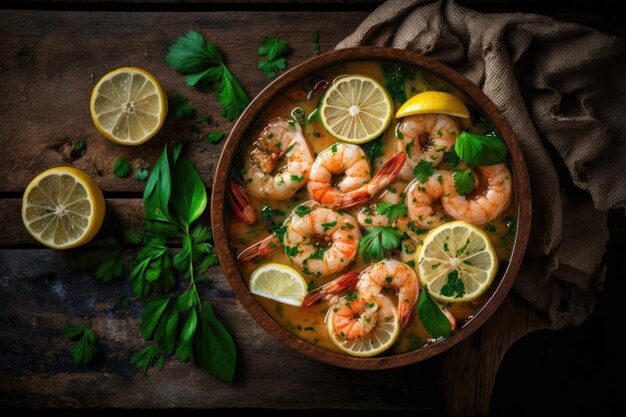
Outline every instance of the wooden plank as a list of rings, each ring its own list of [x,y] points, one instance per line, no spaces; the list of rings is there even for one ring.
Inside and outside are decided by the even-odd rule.
[[[21,220],[21,199],[11,198],[0,199],[0,220],[0,236],[2,236],[0,243],[0,247],[32,246],[38,248],[42,246],[34,239],[33,239],[25,228]],[[109,228],[115,226],[134,231],[140,231],[143,223],[143,201],[139,198],[130,198],[126,199],[116,198],[106,200],[106,213],[105,222],[101,229],[101,235],[106,233]],[[208,212],[202,220],[205,224],[209,224]],[[98,243],[96,238],[91,245]]]
[[[4,250],[0,251],[0,328],[0,404],[7,406],[104,407],[139,408],[180,407],[191,408],[214,407],[307,408],[368,409],[372,408],[433,410],[442,404],[435,382],[441,367],[440,358],[394,370],[362,372],[329,366],[298,354],[273,339],[245,312],[228,287],[219,267],[212,268],[208,274],[214,281],[213,287],[202,291],[235,339],[239,358],[234,383],[224,383],[195,367],[171,359],[162,372],[151,370],[146,378],[129,363],[128,357],[145,344],[138,330],[139,302],[130,301],[126,310],[118,301],[121,294],[132,297],[128,283],[120,280],[101,285],[91,273],[76,270],[74,253],[45,250]],[[89,366],[75,364],[67,352],[69,344],[61,338],[61,330],[66,323],[93,325],[101,352],[97,360]]]
[[[167,49],[177,37],[189,30],[198,30],[221,48],[227,58],[229,67],[252,98],[270,81],[257,68],[258,56],[256,50],[264,38],[275,35],[289,40],[293,52],[288,59],[288,65],[293,66],[313,55],[313,31],[318,31],[322,51],[329,50],[356,27],[368,12],[310,12],[306,13],[224,12],[193,14],[161,12],[153,13],[0,11],[0,64],[0,151],[3,161],[0,167],[0,192],[20,192],[37,173],[54,166],[71,165],[84,170],[96,179],[104,191],[140,191],[144,184],[132,179],[118,179],[110,172],[114,161],[119,155],[137,165],[143,158],[148,165],[154,164],[164,145],[182,139],[190,141],[188,154],[199,170],[206,185],[211,183],[213,169],[222,147],[204,142],[200,134],[188,131],[191,123],[169,119],[161,132],[149,142],[138,147],[127,147],[109,142],[96,131],[89,114],[89,98],[93,87],[99,78],[109,71],[122,66],[139,66],[151,71],[162,81],[170,97],[179,93],[187,95],[199,115],[211,115],[220,125],[205,130],[229,132],[232,124],[218,116],[220,110],[213,93],[202,93],[184,85],[183,77],[168,66],[164,59]],[[68,145],[79,139],[86,139],[87,151],[83,157],[74,160],[67,156]],[[301,28],[311,28],[306,30],[293,30],[294,21]]]

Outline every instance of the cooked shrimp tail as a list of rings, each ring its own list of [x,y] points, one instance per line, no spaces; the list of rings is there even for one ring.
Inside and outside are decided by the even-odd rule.
[[[349,272],[313,290],[306,295],[303,301],[302,308],[308,308],[318,303],[324,299],[329,295],[336,295],[348,290],[353,289],[356,285],[359,276],[359,272]]]
[[[351,192],[346,193],[340,200],[338,208],[344,209],[355,206],[362,205],[366,203],[379,192],[386,188],[392,182],[393,182],[404,165],[406,161],[407,157],[406,153],[402,152],[397,154],[385,164],[383,166],[367,185]]]
[[[256,258],[270,253],[282,246],[280,241],[275,235],[270,235],[264,239],[245,249],[237,256],[237,259],[242,262],[249,262]]]
[[[230,181],[227,195],[228,197],[228,202],[236,217],[243,222],[249,225],[255,224],[258,219],[258,217],[253,205],[250,197],[244,188],[234,181]]]
[[[451,330],[454,331],[457,327],[457,321],[456,319],[447,308],[443,307],[442,306],[442,311],[450,323],[451,325]]]

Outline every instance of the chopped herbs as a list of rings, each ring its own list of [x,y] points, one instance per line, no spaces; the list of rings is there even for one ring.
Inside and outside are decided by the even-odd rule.
[[[333,222],[326,223],[322,223],[322,227],[324,228],[324,231],[326,231],[331,228],[336,226],[337,225],[337,221],[333,221]]]
[[[315,284],[314,280],[309,280],[307,284],[307,292],[310,292],[314,290],[315,288]]]
[[[490,233],[495,233],[496,231],[497,230],[495,225],[488,223],[486,224],[485,225],[485,230]]]
[[[148,177],[150,172],[149,169],[145,168],[140,168],[136,170],[135,175],[136,179],[143,182],[144,181],[146,181]]]
[[[424,160],[420,160],[418,164],[414,167],[413,172],[414,176],[416,177],[419,182],[423,184],[427,182],[430,177],[433,173],[433,167],[432,163]]]
[[[440,290],[440,293],[442,296],[459,298],[465,296],[465,289],[464,282],[458,278],[458,270],[454,270],[447,274],[447,281]]]
[[[391,250],[397,248],[400,244],[400,240],[403,234],[403,232],[391,227],[374,227],[365,235],[364,235],[359,243],[359,251],[362,255],[364,261],[367,262],[381,260],[385,257],[384,250]]]
[[[305,177],[303,176],[293,175],[293,173],[290,177],[291,180],[293,181],[297,181],[299,182],[304,181]]]
[[[286,253],[288,257],[293,257],[303,252],[299,249],[300,242],[293,247],[285,246],[284,245],[285,253]]]
[[[112,171],[114,175],[118,178],[123,178],[127,177],[130,173],[131,172],[131,168],[127,161],[122,157],[119,157],[115,160],[114,165]]]
[[[373,163],[375,159],[383,155],[383,143],[382,141],[383,137],[382,135],[360,146],[362,147],[369,159],[370,163]]]
[[[332,153],[334,154],[336,153],[338,149],[338,145],[336,143],[332,145],[331,148]]]
[[[414,69],[398,64],[386,63],[382,65],[383,74],[387,89],[393,99],[397,100],[401,104],[407,101],[406,88],[407,82],[414,77],[415,71]]]
[[[165,59],[172,68],[186,75],[186,82],[190,87],[202,82],[207,82],[213,85],[217,95],[217,100],[222,106],[221,114],[229,120],[237,118],[249,103],[249,99],[242,87],[226,66],[222,55],[217,46],[207,41],[199,32],[190,31],[178,38],[174,44],[170,46]]]
[[[312,208],[308,206],[304,205],[299,205],[301,206],[297,206],[294,210],[295,214],[301,217],[302,217],[309,214],[312,210]]]
[[[345,296],[345,299],[349,301],[353,301],[357,300],[358,296],[356,293],[349,293],[349,294]]]
[[[84,155],[86,151],[86,143],[84,139],[80,139],[73,143],[73,146],[71,152],[71,156],[75,158],[78,158]]]
[[[474,186],[474,181],[472,172],[470,168],[466,168],[461,170],[456,170],[453,175],[453,179],[455,188],[458,193],[459,194],[464,196],[469,194],[473,190]]]

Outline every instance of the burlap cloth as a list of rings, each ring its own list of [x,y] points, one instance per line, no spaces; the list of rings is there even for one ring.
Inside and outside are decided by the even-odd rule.
[[[413,50],[451,66],[479,86],[507,118],[524,153],[531,182],[533,202],[532,232],[525,258],[514,288],[523,298],[547,314],[553,329],[581,323],[592,311],[603,282],[605,270],[602,260],[608,238],[607,210],[626,206],[626,52],[622,40],[576,24],[560,22],[544,16],[517,13],[495,14],[478,13],[446,0],[390,0],[379,7],[348,37],[338,44],[337,48],[361,45],[380,45]]]

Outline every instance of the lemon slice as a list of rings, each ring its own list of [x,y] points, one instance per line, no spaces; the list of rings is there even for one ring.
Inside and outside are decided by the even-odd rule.
[[[403,104],[397,112],[395,117],[400,118],[411,115],[430,113],[442,113],[457,117],[468,118],[470,117],[468,109],[462,101],[457,97],[449,93],[434,91],[427,91],[418,94],[412,97]]]
[[[494,249],[487,235],[480,229],[468,223],[461,221],[457,221],[444,224],[430,231],[424,240],[421,250],[418,252],[416,262],[421,283],[426,287],[431,296],[442,303],[471,301],[481,295],[491,284],[498,268],[498,260]]]
[[[334,345],[344,352],[352,356],[361,357],[371,357],[382,353],[390,348],[397,340],[400,333],[400,327],[399,316],[396,308],[390,300],[386,299],[389,304],[385,309],[386,313],[380,315],[377,323],[375,327],[370,333],[363,337],[350,340],[335,332],[333,324],[333,318],[335,314],[335,309],[331,308],[326,319],[327,328],[330,338]],[[344,297],[337,302],[347,302]]]
[[[300,307],[304,297],[307,293],[307,284],[299,272],[292,268],[287,266],[275,263],[271,263],[262,266],[255,270],[250,278],[249,287],[251,293],[283,303]]]
[[[166,92],[159,81],[150,73],[140,68],[124,67],[108,73],[95,85],[92,93],[90,105],[90,112],[96,127],[105,137],[114,142],[126,145],[138,145],[150,139],[159,131],[166,117],[168,104]]]
[[[22,217],[25,227],[33,237],[46,246],[56,249],[66,249],[78,246],[88,242],[96,235],[102,224],[105,212],[105,203],[103,195],[97,184],[92,178],[82,171],[71,167],[56,167],[41,173],[30,182],[23,196]]]
[[[370,77],[359,75],[349,75],[338,78],[325,93],[320,109],[321,120],[324,127],[331,135],[342,141],[357,144],[368,142],[382,134],[389,124],[392,117],[393,104],[386,90],[376,81]]]

